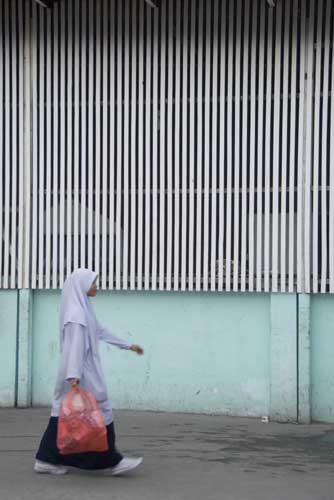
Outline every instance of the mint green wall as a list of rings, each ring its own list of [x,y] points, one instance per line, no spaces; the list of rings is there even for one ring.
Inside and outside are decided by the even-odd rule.
[[[227,414],[261,416],[269,413],[270,331],[270,295],[260,294],[236,294],[133,292],[100,292],[94,301],[97,314],[101,322],[111,327],[115,333],[143,346],[146,352],[144,357],[137,357],[134,353],[122,351],[108,346],[101,346],[101,352],[111,400],[115,408],[128,408],[176,411],[218,412]],[[33,405],[50,405],[57,369],[58,347],[58,316],[59,293],[50,291],[35,291],[33,303],[33,362],[32,385]]]
[[[15,404],[16,390],[16,355],[17,333],[18,294],[17,290],[0,290],[0,323],[1,327],[0,342],[0,406],[12,406]]]
[[[334,422],[334,400],[332,396],[334,384],[334,340],[333,336],[334,314],[334,295],[278,294],[246,294],[130,292],[100,292],[94,303],[98,317],[116,333],[142,345],[146,350],[144,358],[101,344],[102,359],[114,408],[131,408],[178,411],[213,412],[240,415],[268,415],[274,420],[308,422],[312,420]],[[1,290],[0,295],[0,319],[2,329],[0,339],[0,406],[50,405],[57,371],[58,355],[58,321],[59,291]]]
[[[313,420],[334,422],[334,295],[314,295],[311,299],[311,396],[312,406],[311,408]]]

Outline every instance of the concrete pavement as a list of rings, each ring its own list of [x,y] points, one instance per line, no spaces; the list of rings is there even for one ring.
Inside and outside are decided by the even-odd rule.
[[[0,413],[0,500],[200,500],[334,500],[334,425],[316,425],[308,426],[284,424],[263,423],[259,420],[214,416],[121,411],[115,411],[116,429],[119,449],[124,453],[144,456],[144,464],[128,477],[109,477],[97,472],[86,473],[72,469],[67,476],[60,477],[36,475],[32,469],[35,451],[47,422],[49,411],[45,409],[30,409],[26,410],[2,409]]]

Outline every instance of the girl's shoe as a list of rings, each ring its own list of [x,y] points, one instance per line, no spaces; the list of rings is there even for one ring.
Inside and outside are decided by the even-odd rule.
[[[131,470],[135,469],[137,467],[142,463],[143,459],[142,457],[136,458],[124,457],[118,464],[111,469],[111,474],[114,475],[119,475],[130,471]]]
[[[55,465],[45,462],[38,460],[35,461],[34,470],[35,472],[45,474],[62,475],[66,474],[69,470],[65,467],[60,465]]]

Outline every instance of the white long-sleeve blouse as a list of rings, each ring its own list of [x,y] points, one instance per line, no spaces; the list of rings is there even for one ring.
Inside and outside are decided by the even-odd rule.
[[[62,347],[59,364],[57,380],[53,399],[51,415],[58,416],[62,400],[69,390],[69,386],[68,379],[77,377],[80,381],[80,386],[89,391],[95,396],[104,419],[105,425],[109,425],[113,420],[112,407],[108,398],[106,384],[101,365],[100,357],[96,349],[90,349],[90,341],[87,330],[84,326],[77,323],[69,323],[64,327]],[[98,324],[97,334],[97,338],[122,349],[130,349],[130,343],[114,335],[107,329]]]

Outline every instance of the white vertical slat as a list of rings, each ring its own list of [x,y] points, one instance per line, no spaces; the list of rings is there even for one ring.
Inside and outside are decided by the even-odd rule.
[[[304,268],[305,292],[308,293],[311,291],[311,255],[310,251],[311,243],[311,188],[312,154],[312,134],[313,98],[313,75],[314,59],[313,55],[314,45],[314,30],[315,0],[310,0],[310,7],[307,37],[307,79],[306,102],[306,112],[304,112],[304,133],[305,139],[304,150],[305,158],[304,162],[305,166],[305,189],[304,193],[305,199],[305,205],[303,213],[304,233]]]
[[[25,166],[24,170],[25,192],[24,206],[25,216],[24,225],[25,223],[24,246],[24,280],[23,285],[26,289],[30,287],[30,239],[31,217],[31,144],[30,140],[31,122],[31,87],[30,58],[31,22],[30,16],[25,16],[25,37],[24,50],[25,72],[25,81],[24,98],[25,102],[24,115],[24,162]]]
[[[211,3],[207,2],[205,10],[205,15],[204,20],[206,17],[205,37],[203,37],[203,50],[205,54],[204,79],[204,122],[203,126],[204,130],[204,161],[203,165],[204,171],[204,184],[203,188],[204,193],[203,208],[203,249],[202,253],[203,261],[203,268],[202,272],[203,284],[203,290],[208,292],[209,272],[209,234],[210,222],[209,217],[210,181],[210,172],[212,166],[210,157],[213,143],[210,137],[210,111],[211,104],[210,100],[211,82]]]
[[[152,12],[150,7],[147,4],[145,9],[146,25],[146,37],[145,41],[146,65],[144,69],[145,86],[145,121],[144,125],[145,135],[145,145],[144,149],[145,163],[145,223],[145,248],[144,255],[145,259],[144,266],[144,287],[147,291],[150,287],[150,273],[151,259],[150,255],[151,239],[151,161],[151,143],[152,143],[150,130],[151,120],[151,71],[152,67],[151,58],[152,43],[151,26],[151,20]]]
[[[286,277],[287,265],[286,267],[287,249],[287,206],[287,178],[288,156],[288,134],[291,135],[291,123],[288,122],[289,88],[289,75],[290,71],[289,62],[289,34],[291,18],[290,13],[290,6],[286,3],[283,17],[284,21],[284,32],[282,26],[282,42],[283,64],[280,71],[283,71],[283,83],[281,104],[282,106],[282,126],[281,141],[282,161],[280,167],[281,183],[279,187],[281,203],[280,216],[281,227],[280,228],[280,291],[285,293],[287,284]],[[294,166],[292,162],[289,169],[294,170]]]
[[[129,245],[129,151],[130,147],[129,132],[129,128],[130,124],[129,120],[130,108],[130,90],[131,86],[130,75],[130,57],[129,16],[130,12],[129,7],[129,0],[126,0],[125,5],[125,26],[124,69],[124,79],[125,83],[124,96],[124,159],[123,163],[124,177],[124,194],[123,211],[124,215],[123,242],[123,289],[128,289],[128,267]]]
[[[87,211],[86,202],[87,188],[87,177],[86,173],[87,163],[87,84],[87,71],[86,67],[87,61],[87,41],[88,25],[86,3],[81,4],[82,14],[82,24],[81,29],[82,33],[81,48],[81,70],[80,74],[81,96],[81,126],[80,133],[81,155],[81,178],[80,189],[81,193],[80,200],[80,267],[86,268],[87,264]]]
[[[166,21],[167,9],[165,1],[161,7],[160,23],[161,37],[161,49],[160,57],[161,61],[160,78],[160,148],[159,155],[160,177],[160,198],[159,202],[160,208],[160,212],[159,257],[159,289],[164,291],[165,283],[165,209],[166,205],[165,200],[165,171],[166,167],[165,163],[166,129],[166,84],[165,80],[166,76]]]
[[[159,43],[158,30],[159,14],[156,8],[153,13],[154,17],[154,37],[152,42],[153,46],[153,105],[152,128],[153,132],[152,141],[152,166],[153,174],[152,185],[153,189],[152,194],[153,201],[152,202],[152,277],[151,286],[152,290],[156,290],[157,286],[158,240],[158,172],[159,167],[158,162],[158,140],[159,128],[158,105],[158,84],[159,70],[158,66],[159,56]]]
[[[197,110],[197,134],[196,141],[197,159],[196,163],[197,169],[196,194],[196,278],[196,291],[200,291],[202,283],[202,255],[203,251],[202,242],[202,234],[203,229],[202,222],[202,195],[203,191],[202,180],[202,173],[204,168],[203,161],[203,119],[202,104],[203,82],[203,44],[204,40],[203,31],[204,27],[203,26],[204,8],[205,8],[204,2],[200,2],[198,16],[198,36],[197,59],[197,94],[196,98]]]
[[[279,244],[278,231],[279,233],[279,172],[281,167],[280,160],[280,149],[281,145],[280,128],[280,113],[281,105],[280,98],[281,94],[280,81],[281,70],[282,28],[282,5],[278,5],[276,11],[275,36],[275,72],[273,89],[274,93],[273,114],[273,169],[272,202],[272,261],[271,265],[272,283],[271,289],[274,293],[278,291],[278,284],[279,262],[278,256]]]
[[[39,179],[38,183],[39,203],[38,202],[39,210],[38,257],[38,288],[44,288],[44,275],[45,249],[44,245],[45,231],[45,208],[44,204],[45,182],[44,168],[45,166],[45,86],[45,76],[46,72],[45,63],[45,10],[40,8],[39,9],[39,92],[39,97],[38,101],[39,109],[39,147],[38,151],[39,161]]]
[[[189,15],[190,9],[188,0],[185,0],[183,4],[183,9],[181,14],[183,34],[182,67],[182,80],[183,84],[181,89],[182,97],[181,117],[182,121],[181,139],[182,143],[182,156],[181,160],[182,170],[182,185],[181,202],[182,210],[181,233],[181,290],[184,291],[187,289],[187,252],[188,248],[187,243],[187,217],[189,212],[187,208],[188,188],[187,175],[189,148],[188,145],[188,79],[187,71],[188,55],[192,45],[188,42],[189,26]]]
[[[45,108],[46,114],[46,153],[45,160],[46,180],[45,210],[46,208],[45,221],[45,288],[50,289],[50,276],[51,254],[51,166],[53,150],[52,152],[51,133],[51,112],[53,112],[53,108],[51,104],[51,66],[52,62],[51,57],[51,15],[50,11],[47,11],[46,16],[46,45],[45,49],[46,53],[46,104]]]
[[[11,28],[11,69],[12,73],[11,82],[12,101],[11,106],[11,186],[11,196],[10,215],[11,220],[10,243],[10,266],[9,270],[10,282],[10,288],[16,288],[16,253],[17,231],[17,179],[18,175],[17,166],[17,79],[15,73],[17,66],[17,42],[18,40],[16,27],[16,4],[12,2],[10,6]]]
[[[250,56],[250,106],[250,157],[249,162],[250,166],[249,183],[249,198],[248,235],[248,281],[247,276],[243,277],[248,284],[248,292],[254,292],[255,272],[254,252],[255,250],[255,226],[254,222],[255,204],[255,191],[256,187],[255,180],[256,142],[256,103],[257,63],[256,59],[257,55],[257,40],[258,18],[258,1],[252,7],[252,17],[251,34],[249,38],[250,48],[251,53]],[[246,20],[249,14],[249,10],[246,14]],[[259,128],[257,133],[261,133]],[[243,288],[245,289],[246,282]]]
[[[100,195],[102,188],[100,179],[101,167],[101,53],[101,0],[96,3],[95,38],[95,63],[96,67],[95,74],[95,137],[95,200],[95,217],[94,234],[95,240],[94,257],[94,270],[99,276],[100,274],[100,223]],[[100,284],[100,276],[98,279]]]
[[[174,251],[174,255],[173,259],[174,263],[174,269],[173,290],[179,290],[179,281],[180,267],[179,263],[180,255],[180,203],[181,199],[180,192],[180,169],[183,168],[180,151],[181,125],[180,117],[182,112],[181,87],[181,6],[180,2],[177,2],[175,12],[176,25],[175,32],[175,109],[174,116],[175,120],[174,139],[175,143],[174,152],[174,173],[175,177],[174,196]]]
[[[242,0],[237,0],[237,20],[235,44],[235,79],[234,83],[235,87],[234,114],[234,122],[235,126],[233,131],[234,137],[234,163],[233,167],[234,173],[234,181],[233,185],[234,203],[233,226],[234,230],[233,237],[233,264],[232,269],[233,291],[238,291],[239,287],[239,250],[240,246],[239,237],[240,217],[239,219],[240,203],[240,189],[239,185],[240,181],[240,169],[241,165],[240,144],[240,135],[241,125],[240,118],[241,82],[241,27],[242,5]]]
[[[254,142],[252,135],[252,131],[254,134],[255,125],[253,121],[253,125],[248,133],[248,111],[249,87],[248,82],[249,70],[248,66],[249,62],[249,54],[251,41],[251,37],[249,33],[250,11],[249,2],[246,2],[244,8],[244,18],[243,35],[244,37],[242,49],[243,57],[243,72],[242,77],[243,81],[242,100],[241,106],[242,116],[242,120],[240,128],[236,130],[238,138],[242,129],[242,163],[240,161],[242,182],[241,203],[241,218],[235,220],[235,226],[238,230],[241,223],[241,263],[240,270],[241,276],[240,291],[246,291],[246,268],[247,250],[247,229],[248,225],[247,206],[247,195],[249,192],[249,198],[254,195],[254,186],[249,182],[249,191],[248,188],[248,165],[250,165],[250,170],[255,168],[253,167],[255,157]],[[248,160],[248,137],[251,145],[250,156]],[[252,10],[254,16],[255,3]],[[240,196],[238,196],[238,202],[240,205]],[[238,235],[234,238],[239,239]],[[255,69],[255,60],[253,65]],[[250,237],[250,231],[248,237]]]
[[[0,233],[1,237],[0,244],[0,287],[3,287],[3,220],[3,193],[4,167],[3,156],[5,140],[5,131],[4,127],[0,127],[0,157],[1,165],[0,188]],[[3,14],[4,4],[2,6],[0,5],[1,10],[0,21],[0,31],[1,35],[0,42],[0,70],[1,74],[4,74],[5,66],[5,52],[4,54],[5,47],[3,43],[3,34],[4,30],[5,18]],[[4,78],[0,78],[0,116],[3,117],[6,110],[3,100],[4,84]],[[20,190],[23,192],[23,189]]]
[[[288,279],[287,290],[290,294],[294,291],[295,271],[295,264],[294,257],[297,249],[296,242],[295,213],[295,181],[297,148],[298,144],[296,141],[296,120],[297,88],[297,50],[298,36],[297,25],[298,17],[297,19],[298,0],[294,0],[292,8],[292,17],[291,21],[292,25],[292,34],[291,41],[292,45],[291,64],[291,94],[290,101],[291,105],[290,124],[289,134],[290,142],[290,154],[287,160],[290,167],[289,178],[289,190],[288,194],[289,198],[289,219],[288,224],[289,228],[288,239]],[[297,171],[298,178],[301,172]],[[302,98],[300,94],[299,99]]]
[[[138,188],[137,186],[138,194],[138,223],[137,246],[137,289],[142,290],[143,272],[143,201],[143,186],[144,170],[143,159],[144,152],[143,143],[144,139],[143,137],[144,103],[144,24],[144,6],[141,2],[139,9],[139,62],[138,60],[139,68],[139,92],[138,115],[139,124],[138,125]]]
[[[66,23],[65,18],[66,8],[64,3],[61,3],[60,18],[61,25],[60,34],[61,41],[60,46],[61,53],[60,56],[60,123],[60,156],[60,210],[59,233],[59,275],[60,287],[62,287],[64,282],[65,260],[65,229],[66,225],[65,218],[65,187],[66,165],[66,132],[65,128],[66,98],[66,76],[65,72],[66,50],[65,36],[66,30]]]
[[[190,34],[190,61],[189,76],[190,80],[189,85],[190,89],[189,118],[189,199],[189,227],[188,250],[188,287],[189,291],[192,291],[194,286],[194,271],[195,267],[193,262],[194,256],[194,227],[195,223],[194,214],[194,202],[195,192],[194,188],[195,178],[195,173],[194,169],[195,157],[194,153],[196,145],[195,136],[195,81],[196,77],[195,56],[195,49],[196,13],[196,7],[193,1],[189,3],[191,19]]]
[[[330,32],[331,28],[330,24],[331,18],[331,7],[330,2],[327,1],[323,7],[325,19],[324,46],[323,76],[322,97],[322,127],[321,132],[322,136],[321,155],[321,184],[320,188],[321,192],[321,273],[319,277],[321,280],[321,293],[325,293],[327,286],[327,249],[328,239],[327,212],[327,167],[328,157],[327,153],[328,141],[328,131],[329,77],[329,71],[331,35]]]
[[[332,54],[331,81],[331,87],[330,91],[331,101],[330,132],[330,152],[329,163],[330,167],[329,178],[329,289],[330,293],[334,293],[334,214],[334,170],[333,166],[334,162],[334,64],[333,51]],[[332,5],[332,13],[334,9]]]
[[[299,97],[298,130],[298,145],[297,150],[298,160],[297,165],[298,173],[297,196],[297,247],[296,258],[297,280],[297,292],[302,292],[309,288],[309,280],[307,279],[305,284],[306,257],[305,244],[305,239],[309,222],[307,219],[306,209],[308,204],[309,194],[307,191],[306,180],[308,150],[309,146],[306,141],[308,135],[307,126],[311,123],[306,117],[311,102],[309,93],[311,78],[307,78],[310,73],[310,66],[312,58],[308,58],[308,51],[309,37],[306,31],[307,18],[306,13],[306,9],[302,9],[301,13],[300,28],[301,37],[300,42],[300,61],[299,82]],[[310,6],[310,16],[313,16],[313,4],[311,1]]]
[[[56,4],[54,9],[53,28],[54,32],[53,39],[53,52],[52,56],[53,66],[53,118],[53,208],[52,231],[53,244],[52,249],[52,288],[58,288],[58,260],[59,256],[58,251],[58,236],[59,232],[58,223],[58,187],[59,165],[59,154],[58,150],[59,130],[59,81],[58,77],[59,73],[57,64],[58,60],[59,44],[58,28],[59,10],[59,5]]]
[[[10,77],[10,42],[9,38],[10,34],[9,15],[9,2],[4,2],[4,86],[4,161],[3,165],[4,175],[4,191],[2,208],[4,215],[4,223],[2,235],[3,257],[3,287],[8,289],[8,273],[9,251],[9,218],[10,212],[9,207],[10,195],[9,191],[10,161]]]
[[[15,288],[17,285],[16,277],[17,259],[17,193],[18,165],[17,151],[18,137],[17,109],[18,103],[17,97],[18,87],[18,81],[15,72],[18,65],[17,54],[17,45],[19,40],[18,35],[16,18],[17,4],[13,2],[11,6],[12,28],[12,59],[11,63],[12,67],[12,146],[11,177],[12,182],[11,197],[11,238],[10,283],[10,288]]]
[[[37,285],[37,259],[38,237],[38,153],[38,104],[37,85],[34,85],[32,89],[32,164],[36,166],[31,171],[32,179],[32,206],[31,249],[31,286],[34,290]],[[37,56],[38,37],[37,26],[37,5],[32,5],[32,24],[31,55],[31,74],[32,80],[37,82],[39,78],[37,64],[38,63]]]
[[[122,80],[122,63],[123,59],[122,50],[122,16],[123,2],[118,1],[117,22],[117,83],[116,81],[117,89],[116,124],[116,147],[117,155],[116,166],[117,170],[116,179],[116,289],[120,290],[121,286],[122,254],[123,244],[121,220],[122,200],[122,171],[123,167],[122,160],[123,135],[122,122],[123,105],[122,96],[123,89]]]
[[[258,91],[258,120],[257,147],[258,151],[257,162],[257,178],[256,182],[257,196],[256,213],[257,211],[256,222],[256,291],[259,292],[263,289],[262,283],[263,263],[264,262],[263,257],[263,199],[263,172],[265,168],[263,161],[263,154],[265,142],[264,124],[265,94],[265,38],[263,35],[265,31],[265,7],[262,3],[259,7],[259,32],[260,32],[258,44],[259,44],[259,59],[258,74],[257,76],[259,84]]]
[[[272,87],[272,58],[273,36],[273,10],[269,8],[268,15],[268,26],[266,71],[267,75],[266,98],[265,121],[265,136],[264,140],[265,154],[265,164],[264,168],[265,184],[265,199],[264,230],[264,291],[269,292],[270,290],[270,271],[271,257],[270,238],[270,224],[271,220],[270,213],[270,199],[271,195],[270,182],[270,143],[271,129]]]
[[[102,0],[102,41],[101,45],[102,51],[102,66],[103,70],[102,91],[102,225],[101,229],[102,237],[102,246],[101,277],[101,288],[105,290],[107,287],[107,202],[108,188],[107,184],[108,176],[108,4],[107,0]]]
[[[225,65],[226,57],[227,34],[226,30],[227,24],[226,17],[226,0],[221,3],[219,19],[221,32],[219,41],[220,45],[220,69],[219,108],[219,162],[218,166],[219,170],[219,217],[218,256],[218,290],[222,292],[224,283],[224,262],[225,222],[225,211],[224,207],[225,199],[225,152],[226,146],[225,141],[226,119],[225,105],[226,87],[225,83],[226,71]]]
[[[228,7],[229,11],[228,40],[228,78],[227,101],[227,118],[226,122],[227,132],[227,189],[226,196],[227,200],[226,215],[226,259],[225,263],[226,281],[226,291],[231,291],[231,248],[232,242],[231,229],[233,221],[232,220],[232,192],[233,158],[233,138],[232,121],[233,99],[233,66],[234,36],[234,25],[232,20],[234,19],[235,6],[230,3]]]
[[[66,167],[67,173],[66,196],[67,200],[66,207],[67,214],[66,227],[66,275],[68,276],[72,271],[72,260],[73,210],[73,174],[72,176],[73,168],[73,100],[72,96],[73,76],[72,72],[73,68],[73,31],[72,27],[73,19],[73,6],[72,2],[69,2],[67,11],[68,15],[67,24],[68,35],[67,46],[67,80],[66,84],[67,88],[67,103],[66,107],[67,111],[67,155]]]
[[[137,91],[138,81],[137,77],[138,73],[137,64],[137,38],[138,34],[137,25],[137,20],[138,4],[132,1],[131,6],[132,11],[131,24],[132,35],[131,54],[131,66],[132,70],[131,77],[131,130],[130,134],[131,150],[131,164],[130,168],[131,172],[131,197],[130,208],[131,224],[130,247],[130,289],[134,290],[136,286],[136,216],[137,212],[136,195],[136,180],[137,152],[136,148],[137,142],[137,137],[136,133],[138,120],[137,109]]]
[[[20,290],[23,286],[23,252],[24,216],[24,135],[24,57],[24,40],[22,36],[23,30],[23,6],[22,2],[18,2],[18,35],[19,43],[18,66],[18,75],[19,80],[18,87],[18,93],[19,97],[18,104],[18,157],[19,179],[18,221],[18,271],[18,280],[17,285]],[[2,92],[3,80],[4,79],[0,78],[0,116],[3,116]],[[2,136],[3,132],[1,126],[0,135],[0,159],[3,151],[3,143]],[[2,176],[1,174],[0,187],[0,205],[2,208]],[[0,288],[1,286],[1,266],[2,260],[1,256],[2,238],[0,244]],[[0,73],[3,74],[2,61],[2,52],[0,49]],[[0,212],[0,234],[2,234],[2,209]]]
[[[182,44],[182,65],[180,68],[180,73],[182,74],[181,103],[180,107],[181,121],[180,139],[182,146],[182,156],[180,159],[180,164],[182,169],[181,190],[181,209],[182,213],[181,226],[181,246],[180,289],[185,292],[187,285],[187,179],[188,145],[188,89],[187,66],[189,45],[187,37],[188,37],[188,17],[189,9],[188,0],[185,0],[182,6],[180,15],[182,22],[182,26],[181,28],[183,33]]]
[[[115,120],[115,108],[116,104],[115,95],[116,90],[115,77],[115,56],[116,38],[117,34],[116,29],[116,14],[115,5],[114,3],[110,5],[110,21],[111,25],[110,42],[110,59],[109,63],[110,81],[110,109],[109,113],[110,123],[109,138],[110,148],[109,152],[110,158],[109,170],[110,174],[109,187],[109,289],[114,289],[115,268],[114,264],[115,244],[115,211],[114,207],[115,197],[115,179],[114,175],[115,165]]]
[[[218,24],[219,8],[219,4],[218,0],[214,0],[211,16],[213,19],[213,38],[212,71],[212,124],[211,157],[212,173],[211,198],[212,202],[211,209],[211,245],[210,290],[215,291],[217,287],[216,271],[217,251],[217,239],[218,235],[217,228],[217,202],[218,188],[217,184],[218,162],[217,154],[220,140],[218,133],[218,108],[219,104],[218,97],[218,79],[219,81],[218,68],[219,38]]]
[[[167,14],[168,30],[166,43],[168,48],[167,53],[167,59],[168,63],[167,70],[167,90],[166,94],[167,114],[167,150],[166,154],[167,170],[167,210],[166,214],[167,222],[167,233],[166,256],[167,265],[166,266],[166,290],[171,290],[172,284],[172,260],[173,238],[173,186],[172,182],[173,178],[173,97],[173,74],[174,66],[173,55],[174,33],[174,13],[173,2],[169,2]]]
[[[314,142],[313,157],[313,177],[311,186],[312,186],[313,199],[312,224],[312,290],[314,293],[318,292],[318,262],[319,257],[318,246],[319,242],[318,231],[319,226],[318,222],[319,216],[319,204],[318,200],[319,192],[319,178],[320,162],[319,160],[320,144],[319,130],[321,130],[321,117],[320,112],[321,90],[321,73],[322,33],[322,12],[323,2],[320,0],[317,5],[317,13],[316,44],[315,67],[315,86],[314,105],[315,127],[313,138]]]
[[[9,7],[9,2],[5,2],[5,117],[4,121],[5,129],[5,182],[4,205],[5,214],[4,215],[4,230],[3,234],[4,242],[4,258],[3,281],[3,287],[8,289],[9,283],[9,263],[10,241],[10,233],[9,229],[10,221],[10,192],[11,150],[10,136],[11,114],[11,104],[10,100],[11,84],[10,49],[10,43],[11,23],[9,23],[9,18],[10,14]]]
[[[80,50],[81,48],[81,100],[80,104],[81,112],[81,126],[80,135],[81,153],[80,168],[81,174],[80,193],[81,191],[80,200],[80,267],[86,267],[87,263],[86,259],[87,255],[87,209],[86,205],[87,185],[87,178],[86,174],[87,166],[87,136],[86,132],[87,128],[87,76],[87,14],[86,3],[82,3],[81,6],[82,17],[81,24],[81,28],[82,36]]]
[[[74,88],[74,100],[73,104],[74,122],[74,133],[73,156],[74,165],[73,194],[73,268],[76,269],[79,267],[79,188],[79,180],[80,162],[79,151],[81,146],[79,136],[79,125],[80,103],[80,39],[80,35],[79,31],[80,27],[79,23],[82,6],[80,0],[75,0],[74,5],[74,32],[73,36],[74,46],[74,80],[73,84]]]
[[[88,253],[88,268],[92,270],[93,264],[93,241],[94,237],[93,232],[93,213],[94,189],[93,185],[94,163],[94,93],[94,7],[93,2],[87,2],[88,7],[87,32],[88,56],[88,93],[87,97],[88,103],[88,114],[87,118],[88,122],[88,198],[88,211],[87,215],[88,223],[88,237],[87,241]]]

